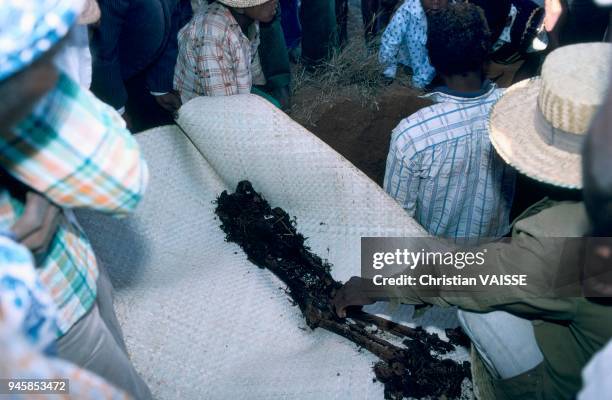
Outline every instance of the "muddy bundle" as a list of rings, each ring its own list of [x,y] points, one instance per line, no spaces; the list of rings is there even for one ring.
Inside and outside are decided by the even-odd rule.
[[[454,350],[456,346],[421,328],[409,328],[361,311],[350,311],[348,318],[341,319],[335,314],[331,300],[342,285],[330,275],[331,265],[313,253],[305,244],[305,237],[296,231],[296,222],[281,208],[272,208],[262,196],[254,190],[249,181],[239,182],[235,193],[229,194],[225,191],[218,197],[216,212],[222,223],[221,227],[226,234],[226,240],[240,245],[252,263],[263,269],[268,269],[288,286],[287,292],[293,301],[300,309],[310,329],[322,328],[342,336],[375,355],[381,360],[374,365],[375,377],[385,385],[385,398],[392,399],[433,397],[431,398],[457,398],[461,396],[462,384],[466,378],[470,379],[470,367],[468,362],[459,363],[441,356]],[[453,344],[466,343],[463,333],[450,329],[447,333]],[[389,340],[394,337],[394,344]]]

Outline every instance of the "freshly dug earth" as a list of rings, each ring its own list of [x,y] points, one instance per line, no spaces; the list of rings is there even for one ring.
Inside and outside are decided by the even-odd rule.
[[[385,166],[392,130],[398,125],[400,121],[422,108],[432,104],[429,100],[419,98],[416,91],[398,83],[394,84],[382,90],[376,100],[376,104],[363,104],[361,99],[351,96],[341,97],[335,100],[333,104],[323,105],[319,115],[312,116],[309,121],[297,121],[345,157],[381,186],[384,178]]]
[[[347,319],[340,319],[334,312],[332,300],[342,283],[333,279],[330,272],[332,266],[311,252],[305,244],[305,238],[295,229],[296,223],[281,207],[272,209],[266,200],[256,192],[248,181],[239,182],[235,194],[228,194],[226,190],[218,197],[216,211],[222,223],[221,227],[226,234],[226,240],[239,244],[253,263],[261,268],[270,270],[288,286],[288,294],[300,309],[310,329],[319,327],[331,331],[348,339],[377,356],[381,360],[373,367],[377,378],[385,385],[385,398],[392,399],[433,397],[438,398],[459,398],[462,393],[462,382],[471,378],[469,362],[460,364],[450,359],[444,359],[439,356],[454,350],[455,346],[420,328],[413,329],[358,311],[352,311]],[[448,331],[448,335],[453,343],[465,342],[465,338],[459,331]],[[403,346],[399,347],[385,340],[383,332],[401,338]]]

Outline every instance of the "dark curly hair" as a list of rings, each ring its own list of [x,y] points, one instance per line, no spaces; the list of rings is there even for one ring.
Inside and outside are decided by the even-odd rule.
[[[450,5],[446,8],[428,14],[428,37],[427,46],[432,66],[442,75],[461,75],[469,72],[480,71],[488,59],[491,37],[489,29],[481,8],[469,3],[458,3]]]

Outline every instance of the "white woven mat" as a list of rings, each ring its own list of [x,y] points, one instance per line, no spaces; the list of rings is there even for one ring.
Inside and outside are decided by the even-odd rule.
[[[310,331],[306,326],[297,307],[291,305],[280,281],[271,274],[252,265],[237,245],[226,243],[214,213],[214,200],[223,189],[233,190],[238,181],[248,178],[273,206],[280,206],[297,217],[298,229],[307,236],[314,251],[334,264],[334,277],[343,280],[359,273],[360,236],[415,236],[424,234],[421,228],[373,182],[325,144],[265,101],[255,96],[234,96],[223,98],[198,98],[181,108],[179,123],[191,139],[176,127],[159,128],[137,136],[151,168],[151,184],[143,202],[134,217],[118,220],[89,213],[80,213],[80,218],[94,245],[98,258],[109,270],[116,288],[116,307],[134,364],[149,384],[158,399],[383,399],[383,386],[373,381],[372,363],[376,358],[346,340],[322,330]],[[453,311],[433,310],[418,321],[434,330],[457,325]],[[394,313],[396,318],[410,319],[412,308],[402,307]],[[371,310],[385,312],[386,306],[378,303]]]

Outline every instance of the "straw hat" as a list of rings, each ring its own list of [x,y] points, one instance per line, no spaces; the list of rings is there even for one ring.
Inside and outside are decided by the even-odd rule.
[[[246,8],[261,5],[271,0],[216,0],[220,3],[233,8]]]
[[[577,189],[582,187],[581,157],[582,145],[593,117],[603,102],[608,86],[612,54],[612,45],[607,43],[587,43],[562,47],[552,52],[546,59],[543,66],[541,76],[520,82],[510,87],[492,109],[489,124],[490,138],[499,155],[509,164],[526,175],[539,181],[562,187]]]

